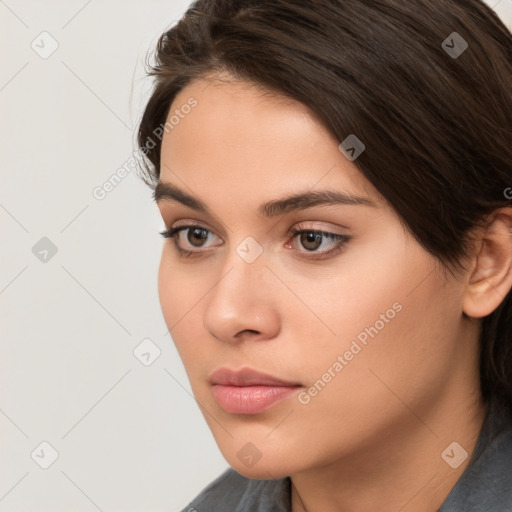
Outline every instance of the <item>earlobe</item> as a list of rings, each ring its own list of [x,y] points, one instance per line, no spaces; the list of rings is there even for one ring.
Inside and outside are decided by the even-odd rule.
[[[464,313],[470,317],[481,318],[491,314],[505,298],[512,288],[512,208],[503,208],[494,213],[490,219],[486,229],[481,232],[477,245],[477,249],[474,256],[472,269],[468,277],[468,282],[462,304]]]

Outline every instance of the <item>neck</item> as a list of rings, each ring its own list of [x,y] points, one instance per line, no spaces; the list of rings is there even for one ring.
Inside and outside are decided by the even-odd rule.
[[[328,466],[310,469],[303,473],[292,475],[292,512],[366,512],[371,509],[383,512],[430,512],[438,510],[466,468],[473,452],[483,425],[486,409],[477,390],[464,397],[462,389],[449,391],[432,407],[417,414],[403,405],[407,413],[398,425],[391,425],[379,439],[369,442],[362,448]],[[462,464],[463,453],[455,441],[469,454]],[[446,450],[451,444],[453,448]]]

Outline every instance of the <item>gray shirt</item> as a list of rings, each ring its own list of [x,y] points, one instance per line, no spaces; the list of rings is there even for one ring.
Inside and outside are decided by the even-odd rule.
[[[512,512],[512,411],[493,400],[489,405],[478,441],[467,467],[437,512]],[[182,512],[291,512],[291,478],[275,480],[259,480],[246,478],[230,468],[207,486]]]

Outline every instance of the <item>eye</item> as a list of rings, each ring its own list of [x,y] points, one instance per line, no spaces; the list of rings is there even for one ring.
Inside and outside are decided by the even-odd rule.
[[[300,245],[306,249],[305,257],[311,259],[322,259],[340,252],[352,237],[347,235],[333,233],[325,231],[305,228],[304,226],[297,226],[290,231],[289,235],[293,239],[297,238]],[[322,247],[331,245],[331,248],[318,251]],[[331,241],[326,244],[325,240]],[[298,251],[302,253],[303,251]]]
[[[289,231],[287,236],[292,238],[292,240],[297,239],[299,243],[305,250],[296,250],[307,259],[322,259],[340,252],[352,237],[347,235],[338,234],[325,231],[298,226]],[[186,257],[199,256],[208,251],[200,250],[189,250],[192,248],[201,249],[205,247],[204,243],[207,239],[211,231],[199,225],[186,225],[176,227],[160,233],[164,238],[174,238],[174,245],[180,256]],[[186,248],[183,247],[183,237],[186,241]],[[325,249],[324,245],[331,246],[331,249]],[[182,231],[186,236],[181,236]],[[289,248],[291,244],[285,246]]]
[[[211,233],[208,229],[198,225],[188,225],[184,226],[179,226],[159,233],[165,238],[175,238],[174,244],[179,254],[187,257],[200,254],[206,251],[188,250],[183,248],[181,242],[183,238],[181,235],[182,232],[185,233],[185,238],[191,247],[201,248],[204,247],[201,243],[208,239],[208,234]]]

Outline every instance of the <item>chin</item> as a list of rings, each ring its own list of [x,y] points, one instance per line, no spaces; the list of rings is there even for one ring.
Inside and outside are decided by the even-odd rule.
[[[249,442],[241,445],[236,442],[232,444],[223,446],[221,452],[228,464],[237,472],[246,478],[267,480],[272,479],[280,479],[303,470],[305,465],[305,460],[296,457],[301,453],[294,455],[292,453],[288,454],[276,449],[269,445],[262,447],[260,451],[255,445]]]
[[[246,478],[264,480],[285,478],[291,474],[288,468],[285,467],[281,464],[264,463],[263,458],[252,467],[248,467],[237,459],[236,461],[230,460],[227,461],[231,468]]]

